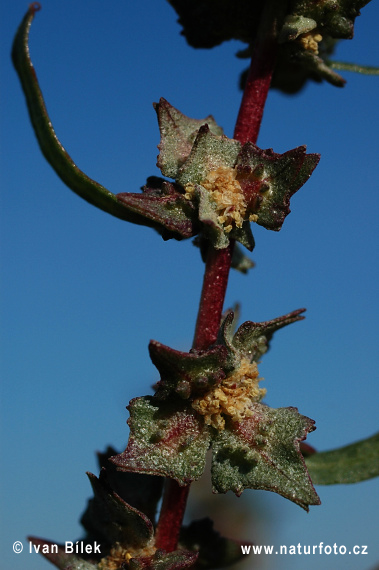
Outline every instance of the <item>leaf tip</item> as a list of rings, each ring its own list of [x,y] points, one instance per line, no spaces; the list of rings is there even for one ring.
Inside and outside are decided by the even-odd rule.
[[[34,15],[34,14],[42,9],[42,5],[38,2],[34,2],[30,4],[29,5],[29,12]]]

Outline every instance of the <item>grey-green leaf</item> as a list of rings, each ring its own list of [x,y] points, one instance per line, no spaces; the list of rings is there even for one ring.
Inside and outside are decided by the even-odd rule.
[[[314,484],[324,485],[341,484],[352,484],[379,476],[379,432],[372,437],[338,449],[313,454],[305,460]]]
[[[320,500],[314,489],[299,449],[300,441],[304,440],[307,434],[315,429],[313,420],[299,414],[296,408],[287,408],[273,409],[261,404],[252,404],[253,416],[227,426],[225,430],[220,432],[213,439],[212,480],[214,492],[224,493],[230,490],[239,495],[247,488],[273,491],[294,502],[306,510],[308,506],[320,504]]]
[[[192,119],[186,116],[167,102],[163,97],[159,102],[154,104],[158,117],[159,126],[161,134],[161,141],[158,147],[160,151],[158,158],[157,166],[161,169],[163,175],[175,179],[181,166],[186,160],[190,153],[200,127],[206,123],[215,135],[223,135],[223,129],[219,127],[211,115],[202,120]]]
[[[125,451],[111,459],[118,469],[133,472],[165,476],[174,479],[183,487],[201,476],[205,468],[206,455],[210,442],[210,435],[208,426],[204,426],[203,420],[190,406],[175,400],[161,402],[149,397],[134,398],[129,404],[130,418],[128,422],[130,429],[130,435],[128,445]]]
[[[176,181],[184,186],[189,183],[194,184],[200,184],[207,176],[211,171],[215,170],[219,167],[234,167],[238,155],[241,149],[241,143],[236,140],[214,134],[207,124],[200,127],[196,138],[190,153],[186,161],[180,169]]]

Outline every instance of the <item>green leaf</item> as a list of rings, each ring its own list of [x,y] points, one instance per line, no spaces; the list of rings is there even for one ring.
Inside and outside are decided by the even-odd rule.
[[[225,346],[215,346],[203,351],[192,350],[188,353],[175,350],[156,341],[151,341],[149,345],[149,351],[152,362],[157,368],[160,374],[161,378],[158,384],[156,396],[160,399],[166,399],[172,392],[176,392],[181,398],[186,399],[190,397],[195,397],[199,394],[209,390],[221,381],[226,376],[226,372],[232,369],[228,360],[228,352]]]
[[[262,355],[266,353],[269,348],[269,344],[275,332],[285,326],[304,319],[303,313],[306,309],[299,309],[280,317],[265,322],[257,323],[251,321],[247,321],[241,324],[233,338],[232,344],[240,353],[250,357],[252,359],[257,361]]]
[[[178,200],[180,214],[185,220],[178,220],[178,229],[184,234],[180,224],[188,223],[187,236],[200,232],[200,236],[209,240],[216,249],[227,248],[231,239],[239,242],[251,251],[254,247],[254,240],[249,221],[254,221],[270,230],[280,231],[285,218],[290,213],[289,204],[290,198],[308,179],[319,161],[319,154],[306,154],[306,146],[297,147],[283,154],[276,153],[271,149],[263,150],[249,142],[243,145],[239,141],[212,132],[208,124],[201,125],[198,131],[193,131],[198,122],[186,117],[163,100],[158,107],[162,137],[158,163],[163,173],[176,177],[178,195],[170,196],[170,200]],[[159,220],[173,232],[177,228],[168,226],[164,207]],[[187,199],[189,211],[184,210]],[[196,218],[201,223],[197,227]]]
[[[161,137],[161,141],[158,147],[160,151],[158,158],[157,166],[161,169],[163,175],[171,178],[176,179],[178,174],[179,169],[187,159],[190,153],[200,127],[206,124],[215,135],[223,135],[223,129],[219,127],[211,115],[202,120],[192,119],[183,114],[169,103],[162,97],[159,102],[153,105],[157,113]]]
[[[116,450],[109,446],[104,453],[97,453],[98,460],[101,471],[100,476],[118,496],[130,505],[143,513],[154,523],[157,510],[157,506],[162,494],[164,479],[163,477],[117,471],[116,467],[109,459],[119,453]]]
[[[306,309],[299,309],[280,317],[267,321],[258,323],[250,321],[243,322],[235,333],[235,321],[233,311],[229,311],[221,325],[217,342],[226,346],[231,354],[235,354],[235,362],[237,362],[243,357],[258,361],[267,351],[274,332],[287,325],[297,321],[303,320],[305,317],[301,315]]]
[[[301,146],[281,154],[276,153],[271,149],[264,150],[249,142],[243,146],[236,163],[236,167],[239,172],[237,179],[241,185],[248,206],[247,213],[257,215],[257,223],[268,229],[277,231],[281,229],[284,219],[290,212],[289,204],[291,196],[308,180],[320,159],[320,154],[306,154],[306,146]]]
[[[332,69],[336,69],[346,71],[368,75],[379,75],[379,69],[378,67],[362,65],[352,63],[333,60],[329,60],[328,64]]]
[[[307,434],[315,429],[313,420],[299,414],[296,408],[287,408],[273,409],[261,404],[251,404],[254,415],[239,422],[233,423],[213,437],[212,479],[214,492],[224,493],[230,490],[239,495],[247,488],[273,491],[294,502],[306,510],[309,506],[321,503],[314,489],[299,449],[300,442],[306,438]]]
[[[197,210],[191,201],[187,200],[182,192],[177,185],[168,182],[161,179],[154,179],[155,183],[159,180],[159,187],[150,188],[149,186],[143,186],[143,194],[133,193],[120,193],[116,195],[118,201],[126,207],[133,219],[128,220],[139,224],[153,227],[162,235],[163,239],[167,239],[174,238],[179,240],[191,237],[197,234],[199,225],[197,219]],[[148,181],[152,180],[153,176]]]
[[[65,184],[85,200],[119,218],[130,220],[130,215],[128,211],[117,199],[115,195],[83,173],[74,163],[60,142],[56,135],[46,109],[45,103],[29,53],[28,39],[31,24],[34,18],[35,12],[39,10],[37,3],[32,3],[15,36],[12,52],[13,62],[20,79],[25,95],[31,121],[41,150],[45,157]]]
[[[371,0],[345,0],[337,2],[334,0],[320,0],[316,2],[313,0],[291,0],[291,10],[292,14],[311,18],[317,22],[317,26],[334,38],[339,38],[352,39],[354,32],[354,26],[355,18],[360,15],[360,8],[364,7]]]
[[[223,135],[220,136],[213,134],[208,125],[203,125],[199,130],[189,156],[186,161],[180,169],[177,178],[177,182],[184,186],[189,183],[194,184],[200,184],[207,176],[209,172],[215,170],[219,167],[233,168],[241,148],[241,144],[238,140],[231,139]]]
[[[279,43],[281,43],[292,40],[296,39],[300,35],[309,32],[313,30],[317,27],[317,22],[313,19],[302,16],[291,15],[286,17],[284,24],[281,31],[278,39]]]
[[[28,41],[30,28],[35,14],[40,8],[38,3],[32,3],[21,24],[14,39],[12,54],[13,62],[23,88],[31,121],[41,150],[46,159],[60,178],[71,190],[91,204],[116,217],[129,222],[154,228],[166,239],[172,238],[179,239],[190,237],[197,234],[197,211],[192,205],[174,185],[162,181],[159,189],[155,188],[153,192],[145,188],[143,194],[114,194],[101,185],[90,178],[77,167],[59,140],[52,125],[29,53]]]
[[[198,48],[211,48],[231,39],[236,39],[249,43],[254,41],[257,28],[258,28],[263,1],[239,0],[217,0],[216,4],[214,0],[199,0],[195,2],[179,0],[168,0],[179,16],[179,22],[183,28],[182,32],[190,46]]]
[[[89,535],[110,546],[116,543],[137,549],[145,547],[153,538],[153,526],[150,520],[142,513],[127,503],[118,495],[112,490],[106,480],[105,470],[102,470],[99,479],[91,473],[87,473],[94,492],[94,498],[90,500],[87,508],[81,520],[82,525],[85,527]]]
[[[128,421],[130,428],[129,442],[125,451],[110,460],[121,470],[170,477],[183,486],[200,477],[204,471],[206,454],[210,443],[210,435],[208,426],[204,426],[203,419],[189,406],[182,404],[180,400],[165,401],[161,402],[151,397],[144,397],[132,400],[129,405],[130,417]]]
[[[314,453],[306,459],[306,463],[314,483],[319,485],[350,484],[359,482],[379,476],[379,432],[373,436],[369,438],[344,447],[329,451]]]

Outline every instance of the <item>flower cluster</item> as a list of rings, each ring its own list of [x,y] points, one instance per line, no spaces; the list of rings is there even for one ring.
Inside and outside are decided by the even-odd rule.
[[[308,179],[319,161],[319,154],[306,154],[305,146],[298,147],[283,154],[277,154],[271,149],[263,150],[250,142],[243,144],[222,134],[222,130],[210,116],[202,121],[190,119],[173,107],[162,98],[155,106],[157,112],[161,136],[159,148],[158,165],[163,175],[174,179],[179,188],[183,188],[183,196],[197,213],[198,230],[200,234],[210,240],[216,249],[226,248],[231,238],[238,241],[252,251],[254,243],[249,222],[255,222],[267,229],[279,231],[290,210],[289,205],[290,198]]]
[[[216,344],[204,351],[192,350],[188,353],[177,351],[153,340],[149,345],[150,355],[160,374],[154,397],[135,398],[129,405],[130,438],[126,450],[111,460],[119,470],[170,477],[184,486],[201,476],[204,470],[207,451],[212,447],[212,479],[214,492],[234,491],[238,495],[246,488],[273,490],[307,509],[310,504],[318,504],[319,500],[310,480],[299,447],[306,435],[315,429],[313,421],[299,414],[295,408],[272,409],[260,402],[266,391],[259,387],[258,361],[268,349],[273,333],[284,326],[302,319],[302,309],[264,323],[244,322],[235,333],[233,312],[229,312],[223,321]]]

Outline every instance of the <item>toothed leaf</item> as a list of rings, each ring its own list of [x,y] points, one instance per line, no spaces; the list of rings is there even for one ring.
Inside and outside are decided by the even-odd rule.
[[[117,542],[135,548],[142,548],[153,538],[153,526],[150,520],[142,513],[127,503],[118,495],[112,490],[106,480],[106,473],[103,469],[99,479],[91,473],[87,473],[94,493],[94,498],[90,500],[87,508],[81,520],[82,524],[92,538],[93,537],[106,544],[112,545]]]
[[[305,17],[310,18],[317,22],[317,26],[323,30],[333,38],[339,38],[352,39],[354,32],[354,26],[355,18],[360,15],[360,9],[370,2],[370,0],[344,0],[337,2],[334,0],[319,0],[316,2],[313,0],[292,0],[290,6],[292,14]]]
[[[121,499],[146,515],[150,521],[154,522],[158,503],[162,494],[164,479],[163,477],[117,471],[116,466],[109,459],[118,453],[114,448],[108,447],[105,453],[98,453],[98,459],[101,470],[100,479],[104,480],[109,486]]]
[[[183,28],[182,32],[190,46],[198,48],[211,48],[231,39],[237,39],[248,43],[253,40],[259,23],[263,0],[258,1],[236,0],[218,0],[216,9],[214,0],[198,0],[192,3],[185,0],[168,0],[179,16],[179,22]]]
[[[237,179],[241,185],[247,204],[247,214],[257,214],[256,222],[267,229],[280,230],[286,216],[290,213],[289,202],[291,197],[309,178],[320,159],[319,154],[312,154],[306,155],[306,146],[297,147],[283,154],[275,153],[272,149],[262,150],[252,143],[245,143],[237,159],[236,166],[238,173]]]
[[[269,343],[275,331],[291,323],[304,319],[301,315],[306,309],[299,309],[288,314],[266,322],[258,323],[247,321],[242,324],[238,329],[233,338],[232,344],[237,349],[239,353],[249,357],[253,360],[259,360],[262,355],[266,353],[269,348]]]
[[[142,194],[132,193],[123,193],[117,194],[117,199],[128,208],[129,211],[140,217],[138,223],[136,218],[133,222],[145,225],[149,225],[158,231],[164,239],[174,238],[179,239],[187,238],[196,235],[198,231],[197,212],[191,201],[187,200],[177,186],[162,180],[159,188],[151,188],[144,186]]]
[[[315,429],[313,420],[299,414],[296,408],[287,408],[273,409],[261,404],[251,404],[254,415],[239,422],[232,423],[224,430],[218,433],[213,439],[212,479],[214,492],[224,493],[230,490],[239,495],[247,488],[273,491],[294,502],[306,510],[309,505],[318,505],[320,501],[314,489],[299,449],[300,442],[306,438],[307,434]]]
[[[221,325],[218,337],[217,343],[225,345],[231,355],[232,354],[237,358],[245,357],[256,361],[260,360],[261,356],[267,352],[270,341],[275,331],[291,323],[304,319],[305,318],[301,315],[306,309],[299,309],[287,314],[272,320],[259,323],[249,321],[243,322],[235,333],[236,322],[232,310],[227,314]]]
[[[130,427],[130,436],[126,450],[118,456],[112,458],[112,462],[121,470],[170,477],[183,486],[200,477],[204,470],[206,453],[209,447],[210,439],[209,429],[204,425],[201,417],[189,406],[181,405],[180,401],[161,402],[150,397],[145,397],[132,400],[129,406],[130,416],[128,423]]]
[[[202,120],[192,119],[186,116],[167,102],[164,98],[161,98],[159,103],[153,104],[157,113],[161,137],[161,141],[158,147],[160,151],[158,158],[157,166],[161,169],[163,175],[171,178],[176,179],[178,174],[179,169],[187,159],[190,153],[200,127],[206,124],[215,135],[223,135],[223,129],[219,127],[211,115]]]
[[[224,135],[220,136],[213,134],[207,125],[203,125],[199,130],[194,143],[189,157],[181,168],[177,177],[177,182],[184,186],[189,183],[194,184],[199,184],[205,179],[209,172],[215,170],[219,167],[233,167],[236,161],[239,152],[241,148],[241,144],[238,140],[230,139]]]
[[[161,377],[158,387],[157,397],[161,399],[167,398],[171,392],[174,392],[184,399],[194,396],[210,389],[221,381],[225,377],[225,373],[232,368],[228,362],[228,352],[225,346],[215,346],[203,351],[199,351],[193,350],[189,353],[177,351],[156,341],[151,341],[149,345],[150,356],[153,363],[157,368]]]

